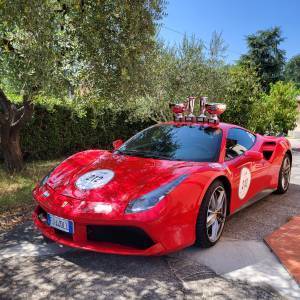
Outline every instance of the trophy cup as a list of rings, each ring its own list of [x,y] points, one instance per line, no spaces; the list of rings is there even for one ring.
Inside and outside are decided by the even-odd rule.
[[[190,96],[189,98],[188,96],[186,103],[187,103],[187,107],[188,115],[185,117],[185,121],[188,122],[195,122],[195,118],[196,119],[194,114],[193,113],[195,102],[195,97]]]
[[[186,109],[186,105],[184,103],[180,103],[178,104],[169,104],[170,109],[171,108],[174,115],[174,121],[177,122],[182,122],[184,117],[183,118],[183,113],[184,113]]]
[[[205,106],[206,110],[209,114],[210,115],[208,119],[208,123],[217,124],[219,124],[219,120],[218,116],[222,114],[226,109],[226,104],[220,103],[207,103]]]
[[[197,121],[200,122],[206,122],[207,120],[207,116],[205,115],[207,99],[209,98],[201,96],[199,100],[200,111],[200,115],[197,117]]]

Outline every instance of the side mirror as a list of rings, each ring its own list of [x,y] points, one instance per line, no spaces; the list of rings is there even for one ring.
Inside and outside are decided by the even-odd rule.
[[[246,151],[245,154],[245,156],[255,161],[258,161],[263,159],[264,157],[262,153],[261,152],[249,150],[250,151]]]
[[[118,139],[118,140],[113,141],[113,144],[112,142],[114,150],[116,150],[120,148],[123,143],[124,143],[122,139]]]

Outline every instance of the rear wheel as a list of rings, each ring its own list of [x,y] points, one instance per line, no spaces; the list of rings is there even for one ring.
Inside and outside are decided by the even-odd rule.
[[[276,191],[275,192],[279,194],[283,194],[284,193],[288,190],[289,186],[291,169],[291,159],[289,155],[287,154],[286,154],[283,159],[281,167],[279,173],[278,182],[278,186]]]
[[[225,188],[223,184],[220,180],[215,180],[208,189],[203,199],[198,216],[197,220],[196,229],[196,245],[197,245],[203,248],[208,248],[216,244],[220,237],[223,231],[226,218],[227,206],[227,196]]]

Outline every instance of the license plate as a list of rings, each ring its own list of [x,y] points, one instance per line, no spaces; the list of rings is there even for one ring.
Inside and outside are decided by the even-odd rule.
[[[55,228],[68,233],[73,234],[74,232],[74,224],[72,220],[68,220],[54,215],[48,213],[47,216],[47,221],[48,225]]]

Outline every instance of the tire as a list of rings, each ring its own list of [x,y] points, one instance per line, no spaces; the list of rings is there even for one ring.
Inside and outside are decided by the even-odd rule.
[[[204,197],[198,214],[196,226],[196,240],[195,244],[202,248],[208,248],[214,246],[218,241],[223,231],[225,223],[227,210],[227,195],[226,190],[223,184],[220,180],[215,180],[209,187]]]
[[[286,193],[289,187],[290,178],[291,168],[291,159],[290,155],[286,154],[285,155],[282,161],[281,167],[279,173],[278,179],[278,183],[277,190],[274,192],[278,194],[282,194]]]

